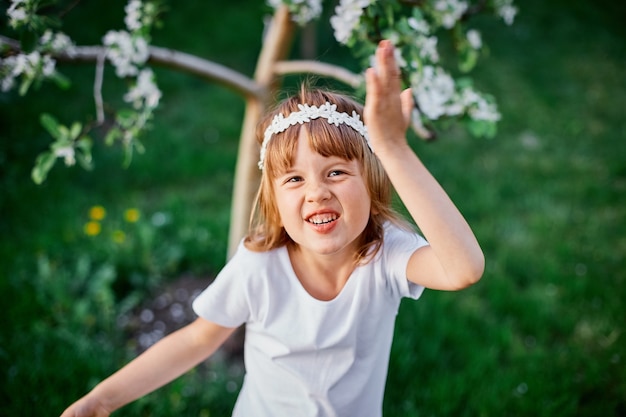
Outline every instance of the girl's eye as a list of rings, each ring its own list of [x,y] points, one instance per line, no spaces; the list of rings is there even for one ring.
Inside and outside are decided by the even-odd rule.
[[[339,170],[332,170],[334,171],[330,171],[329,175],[330,177],[337,176],[344,174],[344,172]]]
[[[295,177],[289,177],[286,181],[286,183],[291,183],[298,182],[302,181],[302,177],[298,176],[293,176]]]

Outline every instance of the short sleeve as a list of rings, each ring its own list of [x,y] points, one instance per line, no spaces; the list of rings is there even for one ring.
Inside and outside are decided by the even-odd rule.
[[[241,258],[245,255],[246,250],[241,246],[233,257],[220,272],[216,278],[192,303],[192,307],[195,313],[200,317],[225,327],[238,327],[249,319],[250,315],[249,291],[248,290],[250,278],[242,269],[237,266],[242,262]]]
[[[427,241],[417,233],[402,229],[394,225],[386,225],[385,230],[382,258],[386,276],[388,280],[387,287],[391,294],[395,298],[401,298],[406,297],[414,299],[418,299],[424,291],[424,287],[420,285],[410,282],[407,278],[406,272],[408,263],[411,256],[416,250],[424,246],[429,245]]]

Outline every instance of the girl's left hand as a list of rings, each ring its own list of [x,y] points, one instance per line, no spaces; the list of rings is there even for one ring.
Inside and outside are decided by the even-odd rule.
[[[367,127],[374,152],[384,151],[389,146],[406,144],[406,131],[409,125],[414,104],[412,94],[410,89],[401,90],[401,74],[394,57],[394,47],[390,41],[384,40],[379,43],[375,56],[376,67],[366,70],[366,88],[367,92],[364,110],[364,120]]]

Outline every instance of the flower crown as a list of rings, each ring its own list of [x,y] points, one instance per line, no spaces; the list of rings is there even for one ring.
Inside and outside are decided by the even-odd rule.
[[[298,104],[299,111],[292,112],[285,118],[282,113],[277,114],[273,119],[271,124],[267,128],[264,133],[264,139],[261,146],[260,153],[260,158],[258,164],[259,169],[263,170],[267,145],[271,139],[272,135],[283,132],[295,124],[302,124],[321,117],[327,119],[328,123],[337,126],[344,124],[352,128],[364,138],[371,149],[367,128],[361,120],[359,114],[353,111],[351,116],[345,112],[338,112],[336,109],[338,105],[327,102],[319,107],[306,104]]]

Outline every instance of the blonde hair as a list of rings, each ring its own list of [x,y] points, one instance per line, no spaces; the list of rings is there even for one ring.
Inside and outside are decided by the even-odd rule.
[[[355,258],[356,264],[364,261],[377,253],[383,241],[383,226],[388,221],[405,226],[406,224],[391,207],[392,194],[390,182],[381,164],[369,148],[364,137],[346,124],[334,125],[321,118],[309,122],[292,126],[281,133],[274,135],[268,144],[260,184],[251,217],[249,233],[244,242],[247,248],[254,251],[267,251],[286,245],[295,244],[283,227],[274,199],[273,179],[281,175],[292,166],[301,128],[306,130],[311,148],[324,157],[337,156],[349,160],[356,160],[360,165],[371,202],[370,218],[361,236]],[[337,105],[336,111],[351,114],[354,109],[362,118],[363,107],[351,98],[341,94],[319,89],[310,89],[303,85],[298,94],[286,99],[264,117],[257,127],[257,139],[260,145],[263,141],[264,132],[278,113],[286,117],[292,112],[299,110],[298,105],[320,106],[327,102]]]

